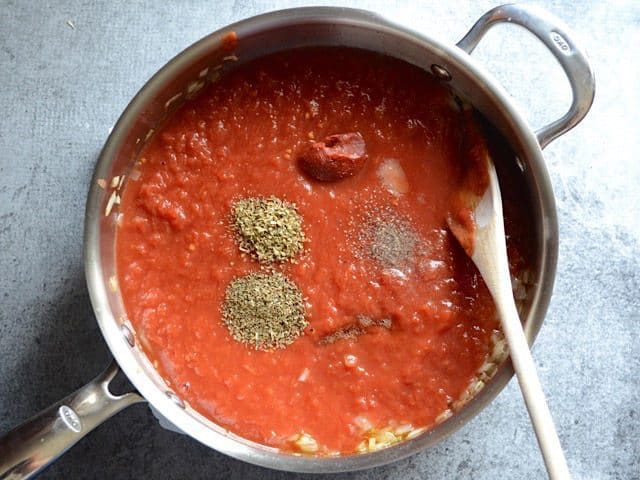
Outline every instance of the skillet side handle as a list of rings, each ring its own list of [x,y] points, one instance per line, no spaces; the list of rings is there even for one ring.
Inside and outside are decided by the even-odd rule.
[[[585,52],[574,40],[574,36],[566,25],[561,20],[542,9],[532,5],[523,5],[507,4],[493,9],[482,16],[471,29],[456,45],[470,55],[490,28],[499,23],[507,22],[519,25],[526,29],[538,38],[552,53],[563,69],[569,81],[572,91],[573,98],[571,106],[564,116],[536,131],[536,135],[541,148],[545,148],[549,143],[575,126],[584,118],[592,105],[595,93],[595,79],[593,71]]]
[[[75,392],[35,416],[0,438],[0,479],[9,479],[14,480],[31,478],[51,463],[96,427],[126,407],[145,400],[135,392],[117,396],[110,393],[108,386],[120,370],[114,360],[106,370],[92,381]]]

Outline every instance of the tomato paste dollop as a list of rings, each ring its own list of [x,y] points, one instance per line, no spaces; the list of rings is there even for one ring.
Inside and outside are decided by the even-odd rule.
[[[354,133],[335,134],[327,137],[321,142],[313,142],[302,150],[299,156],[299,162],[303,171],[315,179],[322,181],[335,181],[355,175],[363,167],[366,160],[365,143],[363,137],[358,131]]]
[[[177,110],[158,130],[141,152],[122,194],[116,249],[118,282],[125,308],[141,347],[177,395],[205,417],[245,438],[278,448],[318,454],[351,453],[432,425],[455,406],[490,355],[499,326],[491,298],[478,272],[446,226],[457,191],[465,186],[463,151],[465,132],[463,115],[449,90],[430,75],[409,63],[365,51],[335,47],[285,51],[236,66]],[[234,338],[224,321],[225,293],[234,282],[266,273],[285,276],[303,297],[303,332],[284,348],[259,350]],[[233,205],[246,198],[276,198],[295,206],[304,234],[304,247],[292,260],[265,265],[240,247],[233,223]],[[498,137],[483,134],[506,181],[502,183],[509,254],[514,272],[527,267],[529,228],[520,174],[501,166],[501,158],[512,159],[512,154]]]

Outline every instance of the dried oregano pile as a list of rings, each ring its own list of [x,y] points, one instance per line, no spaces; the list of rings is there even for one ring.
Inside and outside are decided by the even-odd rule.
[[[297,285],[283,274],[263,267],[263,271],[236,278],[227,287],[222,315],[223,320],[234,339],[259,350],[268,350],[286,347],[302,334],[307,324],[302,294]],[[232,224],[241,250],[250,254],[265,266],[292,259],[302,251],[305,239],[302,227],[302,219],[294,205],[275,197],[267,198],[248,198],[237,201],[232,207]]]
[[[275,197],[267,198],[249,198],[238,201],[232,206],[233,224],[239,238],[241,250],[251,253],[260,263],[270,263],[293,259],[303,249],[305,238],[302,228],[302,219],[294,205]]]
[[[231,282],[226,291],[223,319],[235,340],[249,345],[259,350],[270,350],[276,348],[283,348],[290,344],[301,334],[307,325],[302,294],[298,287],[282,273],[276,272],[265,273],[259,272],[235,279]]]

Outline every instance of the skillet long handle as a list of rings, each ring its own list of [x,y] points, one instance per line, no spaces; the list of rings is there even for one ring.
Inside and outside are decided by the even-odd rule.
[[[118,396],[111,394],[109,384],[119,371],[117,363],[113,361],[106,370],[92,381],[75,392],[36,415],[24,423],[0,438],[0,479],[14,480],[30,478],[46,467],[91,431],[115,414],[128,406],[145,401],[138,393],[128,393]]]
[[[572,103],[568,111],[559,119],[545,126],[537,131],[536,135],[541,148],[545,148],[549,143],[572,128],[580,122],[588,112],[593,102],[595,94],[595,77],[587,56],[585,52],[575,40],[575,36],[563,22],[543,9],[532,5],[525,5],[507,4],[493,9],[482,16],[465,36],[457,43],[458,47],[470,54],[490,28],[499,23],[505,22],[517,24],[526,29],[538,38],[554,56],[564,71],[569,81],[572,92]]]

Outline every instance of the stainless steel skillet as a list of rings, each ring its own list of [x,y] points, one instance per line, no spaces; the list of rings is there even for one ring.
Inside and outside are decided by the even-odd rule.
[[[114,238],[122,176],[127,176],[134,158],[144,142],[166,115],[210,80],[241,63],[276,51],[295,47],[340,45],[372,50],[405,60],[431,72],[477,108],[508,140],[521,163],[533,209],[531,213],[537,238],[532,289],[523,307],[523,317],[529,342],[533,341],[543,321],[553,288],[558,248],[558,233],[555,203],[541,149],[577,124],[589,111],[594,95],[594,78],[586,56],[562,22],[536,7],[507,5],[492,10],[482,17],[457,45],[448,45],[421,33],[409,30],[370,12],[341,8],[303,8],[279,11],[251,18],[226,27],[204,38],[175,57],[144,86],[125,110],[106,143],[96,167],[87,203],[85,223],[85,270],[93,308],[100,327],[116,361],[98,378],[0,438],[0,478],[26,478],[38,472],[98,425],[127,406],[146,400],[165,418],[183,432],[216,450],[248,462],[276,469],[304,472],[335,472],[368,468],[388,463],[416,453],[436,443],[464,424],[494,398],[511,378],[513,371],[507,362],[477,395],[450,418],[419,437],[374,453],[333,458],[296,456],[245,440],[216,425],[185,404],[166,384],[140,349],[133,329],[126,318],[115,279]],[[516,23],[532,32],[558,60],[569,79],[573,96],[572,106],[563,117],[535,132],[527,124],[508,94],[470,54],[488,29],[500,22]],[[118,364],[138,391],[115,397],[109,391],[109,384],[118,371]],[[240,40],[231,57],[224,47],[225,33],[235,31]]]

